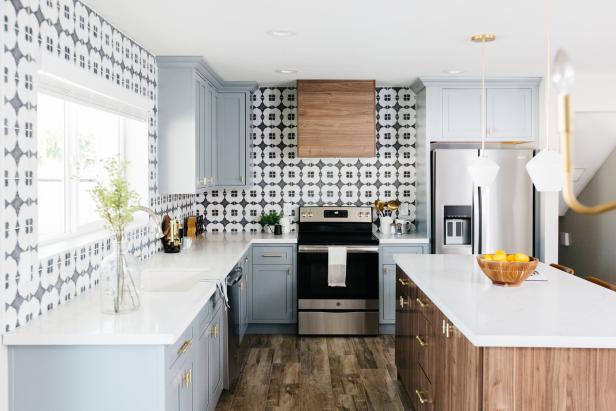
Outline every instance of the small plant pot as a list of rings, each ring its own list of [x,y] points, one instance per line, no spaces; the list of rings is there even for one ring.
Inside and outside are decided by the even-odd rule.
[[[278,224],[274,225],[274,235],[282,235],[282,225]]]

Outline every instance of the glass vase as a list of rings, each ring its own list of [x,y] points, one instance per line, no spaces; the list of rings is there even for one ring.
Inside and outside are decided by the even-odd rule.
[[[122,242],[114,242],[112,253],[103,259],[101,265],[99,286],[101,299],[101,309],[103,313],[112,314],[118,314],[131,312],[137,310],[140,306],[140,300],[138,292],[139,274],[138,262],[136,258],[127,252]]]

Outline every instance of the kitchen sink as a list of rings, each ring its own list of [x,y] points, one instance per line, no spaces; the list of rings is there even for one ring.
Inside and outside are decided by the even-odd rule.
[[[141,272],[141,291],[146,292],[186,292],[193,288],[199,282],[208,280],[208,274],[209,268],[196,270],[175,270],[153,269],[146,269]]]

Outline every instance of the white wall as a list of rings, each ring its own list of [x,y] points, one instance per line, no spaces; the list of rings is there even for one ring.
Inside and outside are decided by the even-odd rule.
[[[616,211],[609,212],[598,216],[588,216],[577,214],[569,210],[561,219],[561,231],[570,233],[571,246],[560,248],[562,263],[575,269],[577,274],[581,276],[593,275],[612,283],[616,283]],[[616,199],[616,185],[614,181],[616,174],[616,149],[611,154],[580,195],[580,200],[586,203],[595,204]]]

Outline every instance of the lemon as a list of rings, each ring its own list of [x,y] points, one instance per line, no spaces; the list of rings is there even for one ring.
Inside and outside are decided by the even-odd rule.
[[[498,253],[493,255],[493,261],[506,261],[507,257],[506,254],[498,254]]]
[[[516,259],[515,255],[511,254],[509,254],[508,256],[507,254],[506,261],[511,262],[517,261],[516,260]]]
[[[493,255],[491,254],[485,254],[481,257],[485,260],[489,260],[489,261],[493,260]]]
[[[498,255],[505,255],[506,257],[506,252],[503,250],[499,250],[501,249],[497,250],[496,250],[495,254]]]
[[[516,262],[528,262],[530,261],[530,257],[528,255],[521,253],[516,253],[514,256]]]

